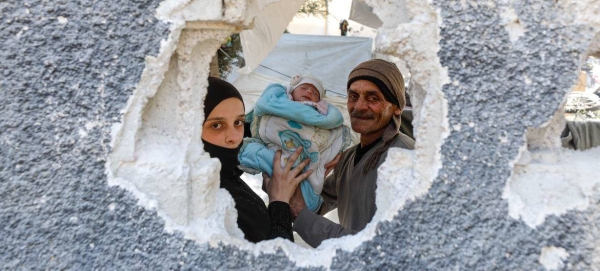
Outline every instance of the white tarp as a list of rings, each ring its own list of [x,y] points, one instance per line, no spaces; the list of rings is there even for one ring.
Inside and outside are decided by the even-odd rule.
[[[346,91],[347,76],[356,65],[371,58],[372,54],[372,40],[368,38],[354,37],[301,35],[284,34],[268,56],[249,74],[232,74],[228,78],[233,79],[232,82],[244,95],[248,95],[247,110],[251,109],[256,99],[268,84],[276,82],[283,83],[289,82],[290,78],[297,74],[312,74],[322,81],[329,97],[345,97]]]
[[[369,27],[377,29],[383,25],[383,23],[378,16],[373,13],[373,8],[368,5],[362,0],[353,0],[350,12],[349,19]]]
[[[269,4],[263,9],[253,22],[254,26],[252,29],[246,30],[240,32],[240,37],[245,59],[245,67],[237,71],[242,74],[248,74],[253,71],[275,46],[286,28],[299,9],[306,0],[288,0]]]
[[[249,74],[232,74],[228,78],[233,79],[232,83],[241,93],[244,99],[247,113],[253,108],[256,101],[268,85],[272,83],[280,83],[287,84],[292,76],[299,74],[312,74],[322,81],[327,92],[326,100],[339,108],[344,116],[345,124],[349,126],[349,119],[346,106],[346,86],[348,74],[358,64],[371,58],[372,53],[372,40],[368,38],[354,37],[300,35],[284,34],[276,46],[257,68]]]

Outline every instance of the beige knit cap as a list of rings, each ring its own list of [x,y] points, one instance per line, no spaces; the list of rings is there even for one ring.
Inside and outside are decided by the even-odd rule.
[[[347,87],[349,87],[354,81],[361,80],[367,80],[377,85],[380,90],[387,100],[397,105],[402,111],[406,103],[405,96],[405,90],[403,77],[400,71],[395,64],[381,59],[373,59],[361,63],[349,73]],[[377,161],[383,152],[388,148],[391,143],[392,139],[398,135],[401,124],[401,115],[394,115],[390,124],[386,129],[382,137],[384,144],[369,158],[364,169],[365,172],[371,169],[376,165]]]
[[[299,86],[306,83],[306,84],[310,84],[314,86],[318,91],[320,96],[320,100],[324,98],[326,94],[326,90],[324,88],[322,83],[319,79],[312,75],[308,74],[296,74],[290,81],[289,87],[286,89],[287,93],[291,95],[292,92]]]
[[[406,103],[405,98],[405,86],[403,76],[395,64],[381,59],[373,59],[361,63],[349,73],[347,87],[349,87],[354,81],[363,79],[371,81],[379,87],[384,95],[390,102],[394,103],[402,109],[403,109]]]

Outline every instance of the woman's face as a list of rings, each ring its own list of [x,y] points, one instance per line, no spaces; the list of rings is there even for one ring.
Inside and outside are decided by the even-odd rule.
[[[237,148],[243,140],[245,115],[242,101],[236,98],[228,98],[217,105],[208,116],[203,126],[202,139],[212,144],[222,147],[232,149]]]

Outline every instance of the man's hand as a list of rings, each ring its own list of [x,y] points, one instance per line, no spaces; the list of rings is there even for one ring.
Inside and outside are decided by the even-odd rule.
[[[324,177],[327,177],[328,175],[334,168],[339,162],[341,155],[341,153],[340,153],[331,161],[324,166],[325,168],[325,172]]]
[[[267,193],[269,197],[269,202],[278,201],[289,203],[299,183],[310,175],[314,171],[309,170],[304,173],[300,174],[302,170],[307,166],[310,160],[306,159],[293,169],[290,169],[302,152],[302,147],[298,147],[292,156],[288,160],[284,167],[281,167],[281,150],[278,150],[275,154],[273,162],[273,174],[272,178],[265,178]]]
[[[301,187],[299,186],[298,186],[295,191],[289,203],[291,211],[292,220],[295,220],[298,215],[299,215],[300,211],[306,207],[306,205],[301,191]]]

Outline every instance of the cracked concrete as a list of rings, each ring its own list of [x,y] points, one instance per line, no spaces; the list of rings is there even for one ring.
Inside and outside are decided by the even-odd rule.
[[[0,222],[0,264],[5,269],[62,269],[85,270],[179,269],[334,270],[362,269],[425,270],[541,270],[546,269],[599,270],[600,198],[592,170],[599,165],[597,149],[581,152],[559,149],[556,138],[561,122],[555,116],[576,79],[580,56],[597,50],[599,4],[594,1],[399,1],[367,0],[384,22],[376,42],[378,50],[404,59],[413,76],[417,148],[414,152],[392,151],[380,170],[376,220],[357,236],[328,241],[317,249],[303,249],[287,241],[277,240],[252,245],[240,239],[233,222],[231,203],[210,209],[213,196],[227,203],[227,194],[215,194],[217,163],[204,155],[197,140],[200,130],[193,122],[201,117],[199,105],[204,93],[208,62],[222,37],[250,26],[255,15],[272,1],[200,1],[182,0],[148,1],[24,1],[0,2],[0,58]],[[148,157],[160,141],[172,148],[174,164],[152,173],[177,175],[182,201],[152,195],[144,181],[118,180],[118,176],[131,178],[135,163],[156,167]],[[168,108],[170,99],[198,101]]]

